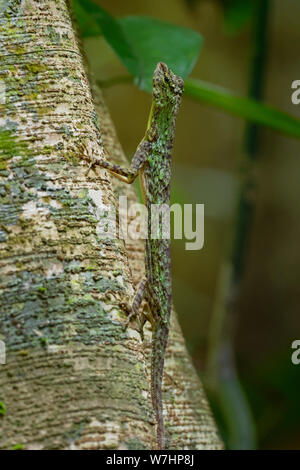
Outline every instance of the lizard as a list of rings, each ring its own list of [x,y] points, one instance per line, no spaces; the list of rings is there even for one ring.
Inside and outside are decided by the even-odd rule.
[[[130,319],[137,315],[143,301],[147,302],[150,312],[144,313],[140,318],[142,332],[145,321],[149,320],[152,326],[151,357],[151,398],[157,426],[157,445],[159,449],[165,449],[165,435],[162,399],[162,385],[165,354],[168,337],[172,299],[170,238],[165,239],[162,235],[162,221],[158,221],[158,238],[151,237],[151,205],[165,205],[169,208],[170,204],[171,153],[172,153],[176,119],[180,104],[184,86],[183,80],[172,72],[163,62],[159,62],[154,71],[152,83],[152,104],[145,134],[134,155],[129,169],[120,167],[102,158],[91,159],[89,170],[96,164],[106,169],[112,174],[128,184],[132,183],[139,174],[143,195],[148,213],[147,234],[145,252],[145,278],[139,283],[130,307],[122,303],[129,314],[126,326]]]

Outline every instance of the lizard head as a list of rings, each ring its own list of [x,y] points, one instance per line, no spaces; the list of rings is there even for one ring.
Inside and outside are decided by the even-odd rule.
[[[153,97],[156,102],[161,105],[174,103],[179,101],[184,89],[184,82],[182,78],[174,74],[163,62],[159,62],[156,67],[153,77]]]

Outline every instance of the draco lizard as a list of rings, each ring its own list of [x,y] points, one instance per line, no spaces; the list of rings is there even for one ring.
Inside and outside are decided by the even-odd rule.
[[[146,319],[152,323],[151,390],[152,401],[157,423],[157,444],[160,449],[165,449],[165,435],[162,405],[162,386],[165,352],[167,343],[172,299],[170,239],[166,239],[162,235],[163,228],[161,219],[158,225],[158,233],[154,239],[151,230],[151,205],[166,205],[169,209],[170,203],[171,155],[173,144],[176,118],[180,104],[183,90],[183,80],[177,76],[163,63],[159,62],[156,67],[153,77],[152,98],[152,105],[145,135],[138,147],[132,161],[130,169],[122,168],[101,158],[93,159],[89,168],[96,164],[107,169],[111,173],[130,185],[139,174],[143,194],[148,213],[148,235],[146,240],[145,261],[145,277],[140,283],[136,291],[129,313],[128,322],[133,316],[137,316],[143,299],[148,303],[150,314],[144,315],[141,321],[142,328]]]

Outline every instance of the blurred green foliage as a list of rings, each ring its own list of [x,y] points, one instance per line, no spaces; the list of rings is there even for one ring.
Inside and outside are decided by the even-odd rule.
[[[253,13],[253,9],[254,3],[252,0],[221,0],[224,10],[224,15],[225,25],[228,32],[235,33],[239,31],[248,24],[251,17]]]
[[[230,33],[235,34],[239,32],[247,25],[248,25],[252,15],[253,15],[253,0],[216,0],[216,2],[220,3],[223,10],[225,30]],[[196,5],[204,1],[202,0],[185,0],[189,7],[194,10]]]
[[[292,116],[288,114],[271,107],[263,105],[258,101],[250,98],[239,97],[230,91],[210,83],[195,79],[189,79],[185,84],[185,94],[188,96],[224,110],[225,111],[234,114],[247,120],[263,126],[266,126],[290,136],[299,139],[300,137],[300,121]]]
[[[166,62],[173,72],[185,79],[190,73],[194,66],[203,43],[202,37],[197,33],[187,28],[177,26],[151,18],[131,16],[122,18],[118,20],[136,52],[138,57],[142,73],[138,80],[138,84],[140,88],[150,92],[152,91],[152,77],[156,64],[160,61]]]
[[[201,36],[194,31],[151,18],[135,16],[116,19],[98,5],[91,0],[74,0],[75,12],[83,36],[88,37],[102,33],[106,40],[135,79],[136,84],[142,89],[151,92],[152,76],[156,63],[163,60],[173,71],[184,79],[188,77],[194,66],[199,54],[203,41]],[[300,120],[278,110],[270,108],[255,100],[237,96],[232,92],[208,83],[194,79],[185,81],[185,94],[196,100],[215,106],[253,122],[266,126],[300,140]],[[249,9],[245,5],[251,3],[247,1],[243,7],[239,6],[241,2],[230,1],[225,10],[235,19],[230,20],[232,24],[239,25]],[[232,11],[236,11],[235,16]]]
[[[187,28],[160,21],[153,18],[132,16],[116,19],[98,5],[89,0],[75,0],[75,10],[83,37],[88,37],[92,35],[99,35],[99,31],[94,27],[95,22],[107,41],[131,74],[136,78],[136,82],[140,88],[151,92],[153,72],[157,63],[163,60],[177,74],[183,78],[188,76],[196,62],[203,41],[201,35]]]

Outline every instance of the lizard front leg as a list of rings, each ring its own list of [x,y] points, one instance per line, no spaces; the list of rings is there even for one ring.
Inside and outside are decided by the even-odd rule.
[[[151,145],[147,140],[143,140],[138,147],[136,152],[132,160],[130,168],[125,168],[114,164],[102,158],[96,157],[89,158],[85,152],[83,155],[91,160],[87,173],[96,165],[98,165],[108,170],[109,172],[122,181],[128,184],[130,184],[134,181],[145,164],[148,158],[149,152]]]

